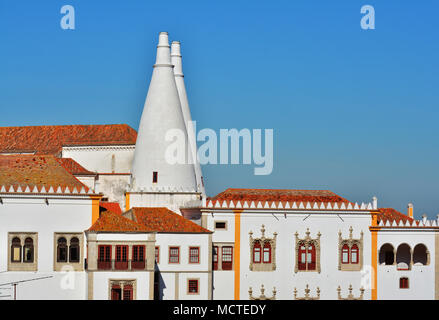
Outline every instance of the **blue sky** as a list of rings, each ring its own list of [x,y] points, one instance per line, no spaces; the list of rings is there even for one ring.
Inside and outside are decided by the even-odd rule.
[[[182,41],[185,77],[193,118],[197,121],[198,129],[207,128],[274,128],[274,170],[270,176],[253,176],[253,166],[208,165],[203,167],[208,194],[213,195],[229,187],[320,189],[329,189],[353,201],[370,201],[375,194],[381,207],[393,207],[405,213],[408,201],[414,203],[416,216],[426,213],[433,219],[439,212],[439,129],[438,125],[439,111],[439,38],[438,1],[413,1],[328,1],[324,0],[290,1],[148,1],[142,0],[116,1],[64,0],[42,1],[0,0],[0,126],[127,123],[137,130],[152,70],[158,33],[168,30],[171,40]],[[76,12],[76,30],[60,29],[60,7],[73,4]],[[376,30],[360,29],[360,7],[373,4],[376,12]]]

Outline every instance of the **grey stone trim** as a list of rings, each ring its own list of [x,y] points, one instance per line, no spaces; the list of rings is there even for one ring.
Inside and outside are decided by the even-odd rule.
[[[337,289],[338,296],[338,300],[363,300],[364,292],[365,290],[362,286],[360,289],[360,296],[356,298],[352,293],[352,291],[353,289],[351,284],[350,284],[348,289],[349,291],[348,297],[344,298],[341,296],[341,288],[339,285]]]
[[[276,300],[276,289],[277,288],[273,287],[272,296],[270,297],[265,296],[265,289],[263,284],[261,284],[261,288],[260,291],[261,293],[259,297],[253,296],[253,290],[251,286],[249,289],[249,300]]]
[[[275,231],[273,234],[273,238],[265,238],[265,227],[266,226],[262,225],[261,230],[261,238],[253,238],[253,232],[251,231],[249,232],[250,254],[250,260],[249,269],[252,271],[272,271],[276,270],[276,244],[277,234]],[[253,263],[253,252],[254,246],[256,242],[260,242],[262,250],[261,251],[261,263]],[[263,247],[266,242],[269,242],[271,247],[271,263],[263,263]]]
[[[341,229],[339,232],[339,249],[338,270],[343,271],[358,271],[362,270],[363,264],[363,231],[361,231],[359,239],[353,239],[353,229],[350,225],[349,232],[349,239],[343,239]],[[356,264],[350,262],[348,263],[342,263],[342,248],[346,243],[351,251],[352,245],[357,245],[359,249],[359,257],[358,255],[359,262]]]
[[[310,296],[310,291],[309,286],[307,283],[306,286],[305,291],[304,289],[305,295],[302,297],[297,297],[297,290],[298,289],[294,288],[294,299],[297,300],[320,300],[320,290],[318,286],[316,290],[317,295],[314,297]]]
[[[316,272],[320,273],[321,271],[320,258],[320,240],[321,234],[319,231],[317,234],[317,238],[314,239],[310,237],[310,232],[308,227],[307,229],[305,238],[301,239],[298,237],[298,233],[296,230],[295,236],[296,240],[295,251],[295,273],[300,272]],[[308,248],[311,244],[315,246],[316,252],[316,270],[299,270],[298,266],[299,260],[299,250],[300,246],[304,245],[308,253]]]

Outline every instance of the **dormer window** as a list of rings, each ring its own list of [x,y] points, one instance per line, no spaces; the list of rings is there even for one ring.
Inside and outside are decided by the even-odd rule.
[[[158,182],[158,172],[154,171],[153,173],[153,177],[152,179],[153,181],[151,182],[156,183]]]

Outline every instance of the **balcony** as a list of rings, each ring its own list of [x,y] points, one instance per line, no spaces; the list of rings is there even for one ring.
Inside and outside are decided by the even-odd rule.
[[[111,260],[98,260],[97,263],[98,270],[119,271],[134,271],[145,270],[146,266],[146,260],[127,260],[123,261]]]

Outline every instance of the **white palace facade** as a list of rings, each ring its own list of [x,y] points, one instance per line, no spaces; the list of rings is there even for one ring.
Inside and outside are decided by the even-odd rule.
[[[213,197],[206,197],[201,168],[190,151],[186,164],[171,164],[164,158],[168,144],[164,138],[168,130],[179,129],[193,148],[194,133],[188,125],[191,117],[183,76],[180,43],[173,41],[170,47],[167,32],[159,35],[156,60],[138,132],[127,125],[79,125],[0,128],[0,299],[151,300],[155,299],[188,300],[332,300],[439,299],[439,220],[414,220],[412,203],[404,214],[390,208],[380,208],[375,197],[368,196],[370,203],[355,203],[327,190],[228,189]]]

